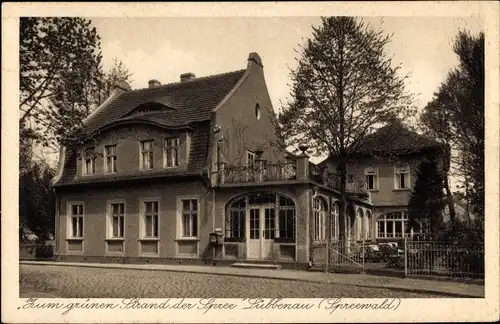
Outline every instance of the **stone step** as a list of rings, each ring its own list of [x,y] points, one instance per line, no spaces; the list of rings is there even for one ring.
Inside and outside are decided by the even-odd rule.
[[[237,268],[256,269],[272,269],[279,270],[282,268],[281,265],[276,264],[264,263],[234,263],[230,266],[233,267]]]

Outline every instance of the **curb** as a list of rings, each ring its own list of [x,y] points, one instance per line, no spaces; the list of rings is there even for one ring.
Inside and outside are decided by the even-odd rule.
[[[132,267],[116,266],[110,263],[103,266],[97,263],[96,264],[88,263],[63,263],[47,261],[19,261],[19,264],[32,265],[52,266],[79,267],[109,269],[121,269],[155,271],[162,271],[180,273],[189,273],[215,275],[237,277],[243,277],[263,279],[274,279],[301,282],[323,283],[357,287],[394,290],[409,292],[429,294],[430,293],[449,297],[470,298],[484,298],[484,296],[478,296],[470,294],[456,293],[429,289],[413,288],[376,285],[364,285],[336,282],[332,282],[327,279],[321,279],[289,278],[277,276],[252,274],[225,273],[205,271],[204,270],[198,271],[186,269],[161,269],[145,267]]]

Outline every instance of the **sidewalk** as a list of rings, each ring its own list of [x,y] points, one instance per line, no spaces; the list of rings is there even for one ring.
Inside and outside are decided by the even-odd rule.
[[[181,272],[234,276],[238,276],[275,279],[301,281],[330,284],[329,283],[364,287],[394,289],[413,292],[434,293],[441,294],[450,298],[457,297],[480,297],[484,298],[484,285],[464,283],[439,281],[422,279],[402,278],[369,275],[367,274],[344,274],[332,273],[312,272],[296,270],[278,270],[256,269],[234,268],[222,266],[163,265],[141,264],[86,263],[57,262],[49,261],[20,261],[20,264],[27,265],[40,265],[61,266],[84,267],[119,269],[147,270]]]

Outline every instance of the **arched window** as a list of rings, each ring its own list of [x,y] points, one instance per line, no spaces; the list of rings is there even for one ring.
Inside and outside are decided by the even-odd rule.
[[[326,239],[326,224],[327,204],[324,198],[320,197],[315,197],[313,203],[313,215],[314,219],[313,230],[314,228],[313,237],[314,240],[322,240]]]
[[[334,238],[338,238],[338,232],[337,234],[339,215],[339,207],[337,203],[335,201],[332,206],[332,212],[331,231],[331,237]]]
[[[228,241],[242,242],[245,240],[247,233],[251,229],[258,231],[259,229],[251,224],[246,224],[246,219],[251,220],[250,213],[250,209],[263,208],[261,215],[265,214],[264,209],[272,211],[262,220],[265,224],[266,237],[273,239],[277,239],[289,241],[294,241],[296,232],[296,208],[293,200],[285,196],[279,194],[266,192],[259,192],[245,195],[237,198],[230,203],[226,216],[225,229],[225,239]],[[253,221],[260,222],[258,219]],[[278,217],[273,216],[278,214]]]
[[[245,215],[246,211],[247,201],[246,197],[243,197],[232,203],[229,212],[229,216],[226,223],[226,231],[225,235],[227,238],[240,239],[245,239]]]
[[[371,231],[372,233],[371,227],[372,229],[371,221],[372,217],[371,215],[371,211],[367,210],[365,213],[365,238],[367,239],[371,239],[372,236]]]
[[[408,226],[408,215],[406,211],[400,211],[398,212],[392,212],[381,215],[377,220],[377,238],[398,238],[403,237],[406,230]]]
[[[364,227],[363,222],[363,210],[360,208],[358,208],[356,215],[355,224],[356,228],[355,232],[355,236],[356,240],[361,240]]]

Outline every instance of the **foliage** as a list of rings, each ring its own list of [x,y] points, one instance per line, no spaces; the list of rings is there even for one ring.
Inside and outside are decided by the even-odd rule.
[[[84,119],[109,96],[113,84],[118,81],[130,81],[131,74],[121,61],[114,59],[114,65],[107,73],[103,73],[101,66],[100,39],[96,29],[91,26],[91,21],[82,18],[24,17],[20,19],[20,116],[19,121],[20,143],[20,216],[23,224],[44,240],[54,232],[54,194],[49,188],[49,183],[54,174],[52,169],[33,159],[36,148],[34,144],[49,146],[57,150],[60,144],[70,145],[75,137],[81,137],[83,133],[82,128]]]
[[[20,173],[19,186],[19,209],[21,226],[29,228],[32,231],[39,237],[39,240],[43,242],[49,239],[50,235],[54,235],[55,207],[55,196],[49,184],[55,173],[54,170],[45,165],[41,162],[34,162],[32,167]]]
[[[459,31],[454,43],[453,50],[459,59],[459,65],[450,71],[447,77],[435,94],[433,99],[425,108],[421,118],[421,122],[427,131],[436,139],[449,145],[459,153],[451,161],[456,165],[458,174],[462,179],[462,185],[475,212],[482,217],[484,213],[484,33],[474,36],[465,31]]]
[[[19,108],[21,113],[19,121],[21,137],[31,139],[41,143],[46,146],[56,145],[81,125],[83,119],[92,109],[91,95],[96,89],[96,82],[101,76],[101,67],[100,38],[95,28],[91,27],[91,21],[82,18],[50,17],[22,17],[20,21],[20,101]]]
[[[361,147],[363,140],[373,129],[397,118],[401,119],[413,114],[414,110],[410,103],[410,97],[404,90],[405,77],[399,76],[400,66],[393,67],[392,59],[383,51],[392,38],[353,17],[323,17],[321,26],[313,28],[312,37],[300,49],[297,69],[291,72],[292,85],[291,100],[284,104],[278,118],[278,134],[282,136],[286,147],[297,146],[304,142],[310,144],[316,154],[327,154],[337,158],[341,187],[341,200],[340,217],[342,221],[345,211],[346,165],[351,156]]]
[[[125,82],[130,84],[133,80],[132,79],[133,73],[125,66],[123,62],[115,57],[113,60],[113,65],[107,72],[103,74],[102,78],[98,80],[98,90],[95,94],[93,101],[96,105],[102,104],[111,94],[113,90],[115,84],[119,82]]]
[[[423,160],[420,164],[417,170],[417,176],[414,187],[411,194],[409,202],[408,211],[409,225],[416,230],[420,230],[423,224],[429,224],[430,233],[436,233],[442,224],[443,214],[445,203],[443,191],[443,178],[442,174],[439,170],[435,160]]]

